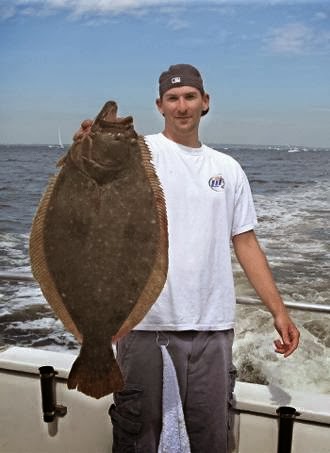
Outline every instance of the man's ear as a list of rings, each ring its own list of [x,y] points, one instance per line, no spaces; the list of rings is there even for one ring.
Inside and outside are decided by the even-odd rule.
[[[209,109],[210,97],[208,93],[204,93],[203,98],[203,111],[208,111]]]
[[[156,101],[156,105],[160,113],[164,116],[165,116],[163,112],[162,107],[161,108],[162,103],[160,98],[157,98]]]

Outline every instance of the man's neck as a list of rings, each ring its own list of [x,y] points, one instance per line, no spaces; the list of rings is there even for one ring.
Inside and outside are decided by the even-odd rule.
[[[200,148],[201,146],[201,142],[200,142],[197,134],[172,134],[165,130],[162,132],[164,136],[170,140],[174,141],[176,143],[192,148]]]

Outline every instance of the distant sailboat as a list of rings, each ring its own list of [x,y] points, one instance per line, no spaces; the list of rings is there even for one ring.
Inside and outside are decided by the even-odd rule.
[[[59,127],[58,130],[58,144],[59,148],[64,149],[64,144],[63,146],[61,135],[61,131]]]
[[[54,145],[48,145],[48,148],[55,148],[64,149],[64,144],[63,146],[61,135],[61,131],[59,127],[58,129],[58,144]]]

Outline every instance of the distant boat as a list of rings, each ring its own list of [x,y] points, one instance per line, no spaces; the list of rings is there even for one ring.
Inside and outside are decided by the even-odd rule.
[[[297,152],[300,152],[300,149],[299,149],[295,147],[296,148],[291,148],[287,151],[291,153]]]
[[[59,148],[64,149],[64,144],[63,146],[61,135],[61,131],[59,127],[58,130],[58,144]]]
[[[59,127],[58,129],[58,144],[52,145],[48,145],[48,148],[53,148],[64,149],[64,144],[63,146],[61,135],[61,131]]]

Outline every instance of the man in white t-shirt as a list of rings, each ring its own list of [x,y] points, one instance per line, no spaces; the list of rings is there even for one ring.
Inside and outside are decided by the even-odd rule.
[[[160,76],[157,106],[165,121],[164,132],[144,137],[153,155],[153,161],[165,195],[167,209],[169,240],[169,267],[166,285],[157,300],[140,324],[117,343],[117,359],[125,379],[125,390],[114,395],[115,404],[109,409],[113,425],[113,452],[174,453],[227,453],[230,428],[230,407],[235,378],[235,369],[232,363],[232,349],[235,308],[235,297],[230,247],[231,242],[236,255],[250,282],[273,316],[275,326],[281,338],[275,341],[275,351],[287,357],[297,348],[299,340],[299,332],[289,316],[277,289],[265,256],[253,232],[257,221],[248,180],[240,165],[232,158],[199,142],[199,119],[209,111],[209,95],[205,92],[200,72],[191,65],[181,64],[172,66]],[[172,407],[163,390],[167,378],[162,355],[164,346],[174,365],[184,418],[180,417],[180,411]],[[165,425],[166,413],[178,414]],[[175,389],[175,379],[169,383]]]

